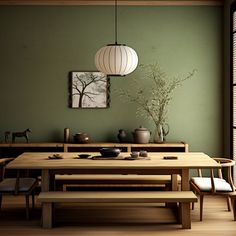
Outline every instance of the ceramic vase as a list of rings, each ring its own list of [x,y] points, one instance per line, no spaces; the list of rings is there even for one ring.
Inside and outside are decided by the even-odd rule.
[[[169,125],[167,124],[163,125],[161,124],[157,124],[156,127],[153,138],[153,141],[156,143],[162,143],[166,141],[166,137],[169,132]]]

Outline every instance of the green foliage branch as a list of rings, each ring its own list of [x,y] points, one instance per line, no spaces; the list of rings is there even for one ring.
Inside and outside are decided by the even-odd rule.
[[[163,71],[157,63],[153,63],[155,64],[141,65],[139,67],[143,77],[146,80],[152,81],[151,86],[145,86],[140,83],[137,79],[132,82],[135,82],[131,85],[136,91],[136,95],[130,94],[127,90],[121,89],[119,90],[119,94],[121,97],[125,97],[128,101],[136,103],[138,107],[136,114],[145,118],[151,119],[157,127],[160,125],[167,125],[167,120],[168,106],[173,98],[173,92],[176,88],[181,86],[183,82],[189,79],[194,75],[196,71],[195,69],[191,72],[184,76],[180,77],[179,76],[171,78]]]

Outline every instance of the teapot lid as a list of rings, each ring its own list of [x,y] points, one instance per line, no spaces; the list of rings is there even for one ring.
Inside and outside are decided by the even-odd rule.
[[[138,127],[140,128],[135,129],[135,131],[148,131],[148,129],[142,126]]]

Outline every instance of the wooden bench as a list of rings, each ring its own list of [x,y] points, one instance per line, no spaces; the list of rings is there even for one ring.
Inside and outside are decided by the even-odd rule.
[[[52,228],[53,210],[53,203],[71,203],[94,204],[102,204],[115,205],[117,204],[127,206],[140,206],[140,204],[147,204],[166,203],[170,203],[179,202],[179,221],[184,229],[190,229],[191,227],[190,202],[197,202],[197,197],[193,192],[189,191],[90,191],[86,192],[82,191],[80,192],[41,192],[38,197],[39,200],[42,204],[42,228]]]
[[[56,174],[55,177],[55,182],[57,186],[63,186],[63,191],[67,191],[67,187],[167,187],[171,188],[171,175],[122,175],[118,174],[108,175],[97,174],[89,175],[86,174],[82,175],[77,174],[69,175],[64,175]],[[181,176],[177,175],[178,184],[181,183]]]

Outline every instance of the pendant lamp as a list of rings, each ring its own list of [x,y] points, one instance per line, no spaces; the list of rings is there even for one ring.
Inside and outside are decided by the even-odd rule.
[[[109,76],[124,76],[128,74],[129,74],[135,70],[138,64],[138,58],[137,54],[134,49],[125,45],[126,44],[118,44],[117,41],[117,0],[115,0],[115,43],[113,44],[109,44],[103,47],[98,50],[95,56],[95,64],[98,70]]]

